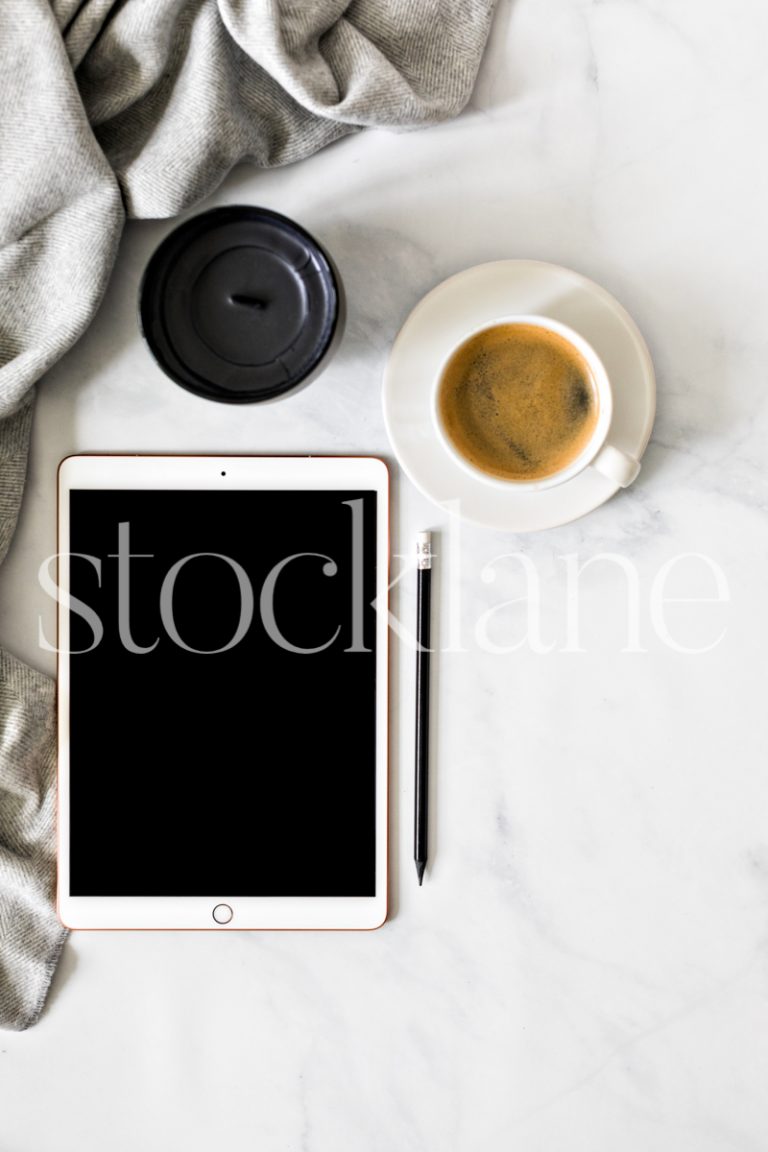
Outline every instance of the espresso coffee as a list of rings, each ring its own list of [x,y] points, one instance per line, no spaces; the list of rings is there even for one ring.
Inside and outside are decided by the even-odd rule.
[[[438,412],[445,432],[459,454],[475,467],[493,477],[513,481],[534,481],[547,478],[566,468],[582,453],[593,435],[598,420],[599,408],[597,389],[590,366],[578,350],[564,336],[540,326],[524,323],[501,323],[475,334],[457,349],[444,369],[438,393]]]

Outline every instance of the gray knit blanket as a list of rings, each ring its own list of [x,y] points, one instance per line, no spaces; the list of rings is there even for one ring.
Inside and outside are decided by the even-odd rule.
[[[492,0],[4,0],[0,4],[0,561],[11,543],[23,489],[35,381],[81,336],[97,308],[110,275],[125,218],[172,217],[209,194],[236,163],[247,161],[263,167],[289,164],[364,126],[415,128],[457,115],[470,95],[490,25]],[[55,914],[55,722],[53,681],[6,653],[0,653],[0,1027],[23,1030],[38,1020],[66,934]]]

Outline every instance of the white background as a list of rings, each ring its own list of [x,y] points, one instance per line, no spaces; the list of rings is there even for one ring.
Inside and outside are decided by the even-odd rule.
[[[608,287],[631,312],[647,338],[659,374],[659,416],[641,477],[632,489],[568,528],[522,538],[464,525],[456,546],[462,564],[438,568],[444,628],[450,577],[461,582],[463,648],[437,660],[432,865],[419,891],[412,861],[413,658],[396,643],[392,671],[392,920],[370,934],[77,934],[68,940],[44,1018],[26,1034],[0,1033],[0,1148],[5,1152],[110,1152],[225,1149],[229,1152],[500,1152],[762,1152],[768,1145],[768,804],[764,639],[768,622],[767,434],[768,290],[766,109],[768,13],[759,0],[501,0],[474,100],[458,121],[416,134],[363,133],[283,172],[239,169],[213,201],[259,203],[297,218],[330,249],[347,285],[351,309],[346,340],[329,370],[305,391],[275,406],[235,409],[194,398],[162,377],[138,337],[135,313],[138,278],[168,223],[129,225],[106,302],[85,339],[42,383],[21,527],[1,576],[4,645],[46,670],[52,658],[37,648],[38,614],[51,629],[54,609],[36,585],[37,564],[54,550],[55,468],[62,455],[84,450],[388,452],[380,408],[380,381],[388,347],[414,303],[445,276],[482,261],[523,255],[570,265]],[[669,607],[671,634],[691,646],[722,641],[706,655],[683,656],[657,637],[648,605],[660,566],[682,552],[706,553],[726,573],[730,602]],[[481,574],[496,557],[524,548],[541,578],[541,629],[554,651],[483,652],[473,633],[480,614],[524,593],[515,562],[499,561],[493,583]],[[626,653],[626,578],[611,561],[597,561],[583,574],[579,599],[584,653],[566,653],[565,554],[585,560],[609,550],[638,566],[643,653]],[[417,528],[441,529],[435,549],[448,552],[447,519],[394,470],[394,552],[410,552]],[[511,646],[526,638],[525,604],[497,611],[489,628],[497,644]],[[714,584],[703,569],[679,568],[678,595],[712,596]],[[413,619],[412,572],[394,599],[405,621]]]

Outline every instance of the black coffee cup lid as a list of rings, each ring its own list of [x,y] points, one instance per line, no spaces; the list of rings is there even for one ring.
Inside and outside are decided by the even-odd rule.
[[[207,211],[186,221],[167,236],[150,259],[140,289],[139,315],[143,334],[159,366],[180,385],[208,399],[238,403],[273,399],[294,389],[316,375],[339,333],[342,304],[341,285],[328,255],[304,229],[284,216],[255,206],[228,206]]]

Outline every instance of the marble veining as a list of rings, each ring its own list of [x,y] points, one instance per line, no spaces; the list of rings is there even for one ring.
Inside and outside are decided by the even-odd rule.
[[[45,1017],[30,1033],[0,1037],[0,1146],[12,1152],[171,1149],[287,1152],[500,1152],[762,1152],[768,1145],[768,841],[764,649],[768,626],[766,231],[768,168],[763,141],[768,10],[751,0],[501,0],[477,88],[462,117],[428,132],[354,135],[300,165],[266,173],[238,168],[210,203],[257,202],[297,218],[334,254],[350,295],[347,338],[329,370],[308,389],[281,403],[239,411],[198,400],[164,378],[142,345],[135,323],[136,289],[147,258],[169,227],[161,221],[129,226],[104,306],[84,339],[41,383],[23,522],[0,576],[3,644],[49,672],[53,656],[37,647],[38,616],[50,632],[54,607],[37,585],[36,568],[54,550],[55,466],[67,452],[95,450],[366,452],[390,456],[380,408],[381,373],[395,332],[422,295],[450,273],[493,258],[534,257],[570,266],[607,286],[637,319],[655,358],[659,390],[657,423],[638,483],[588,517],[564,528],[522,538],[454,522],[415,491],[393,462],[393,552],[410,557],[417,529],[435,530],[437,638],[431,868],[420,890],[412,866],[413,654],[392,638],[391,921],[375,934],[77,934],[68,942]],[[415,613],[415,583],[408,571],[393,591],[393,609],[407,626]],[[577,582],[578,651],[566,570],[586,563]],[[631,610],[642,650],[625,651]],[[724,575],[728,597],[718,597],[713,565]],[[700,597],[698,603],[659,603],[665,597]]]

